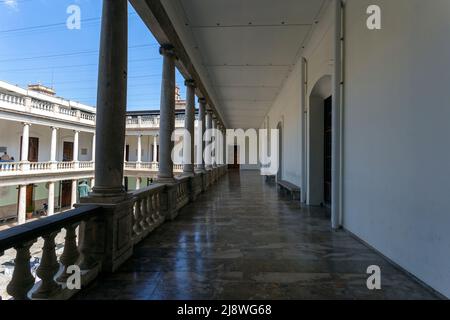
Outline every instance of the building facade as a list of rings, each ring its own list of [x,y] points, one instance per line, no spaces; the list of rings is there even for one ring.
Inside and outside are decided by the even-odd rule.
[[[16,222],[23,223],[29,219],[37,217],[46,206],[49,215],[72,208],[79,199],[79,182],[86,181],[91,188],[94,182],[95,126],[96,108],[57,97],[52,89],[39,85],[30,85],[27,90],[4,82],[0,82],[0,153],[3,158],[0,162],[0,222]],[[160,111],[150,111],[128,112],[126,120],[127,135],[125,142],[125,173],[124,184],[128,190],[138,189],[151,183],[158,171],[159,149],[158,135],[159,131]],[[185,103],[176,89],[176,128],[184,128]],[[175,172],[182,172],[182,165],[175,165]],[[28,137],[28,144],[22,144],[23,137]]]

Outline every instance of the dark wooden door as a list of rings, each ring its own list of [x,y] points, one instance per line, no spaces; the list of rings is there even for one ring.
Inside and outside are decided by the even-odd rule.
[[[332,98],[331,96],[324,101],[324,198],[325,204],[330,205],[332,200],[331,188],[332,178],[332,123]]]
[[[239,158],[238,151],[238,147],[236,144],[234,147],[234,155],[233,164],[229,164],[228,167],[228,168],[233,169],[239,169],[240,167],[238,159]]]
[[[62,181],[61,184],[61,194],[60,207],[63,208],[70,207],[71,203],[71,193],[72,181],[68,180],[69,181]]]
[[[35,210],[35,209],[33,206],[33,200],[34,186],[32,183],[31,185],[27,185],[26,190],[26,210],[27,212],[31,212]]]
[[[38,158],[39,142],[39,138],[31,137],[29,139],[29,150],[28,161],[33,162],[38,162]]]
[[[63,146],[63,161],[67,161],[68,162],[73,161],[73,142],[70,142],[64,141]]]
[[[31,162],[38,162],[39,139],[40,138],[33,137],[29,137],[28,154],[28,158],[27,160]],[[23,138],[21,135],[20,142],[20,150],[22,150],[22,146]],[[20,155],[20,160],[22,160],[21,157]]]

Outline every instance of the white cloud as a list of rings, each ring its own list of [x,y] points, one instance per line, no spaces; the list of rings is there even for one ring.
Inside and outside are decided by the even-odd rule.
[[[17,0],[4,0],[3,3],[7,6],[13,9],[17,9],[18,5]]]

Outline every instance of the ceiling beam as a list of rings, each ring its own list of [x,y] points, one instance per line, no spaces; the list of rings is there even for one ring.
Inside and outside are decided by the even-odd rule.
[[[176,65],[178,69],[185,79],[191,79],[195,81],[197,89],[197,96],[205,98],[209,107],[216,115],[222,125],[227,126],[213,102],[187,52],[160,0],[130,0],[130,3],[154,36],[160,45],[172,45],[177,58]]]

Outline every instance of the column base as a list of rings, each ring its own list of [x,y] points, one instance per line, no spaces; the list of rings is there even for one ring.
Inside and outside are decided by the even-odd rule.
[[[157,183],[166,184],[176,184],[177,182],[175,178],[173,177],[161,177],[157,176],[156,181]]]
[[[92,219],[83,223],[80,229],[80,241],[82,244],[82,252],[87,258],[97,262],[101,265],[101,269],[105,272],[113,272],[131,256],[133,251],[133,243],[130,232],[132,225],[133,199],[125,194],[120,201],[117,197],[117,202],[112,203],[111,198],[101,197],[90,197],[82,198],[81,203],[75,206],[80,207],[86,205],[100,205],[102,209],[101,213]]]
[[[96,203],[102,204],[109,203],[116,203],[122,201],[126,199],[128,195],[124,188],[125,187],[110,188],[94,186],[92,191],[87,198],[83,198],[82,203],[86,203],[85,199],[88,199],[92,204],[91,200],[95,199]]]

